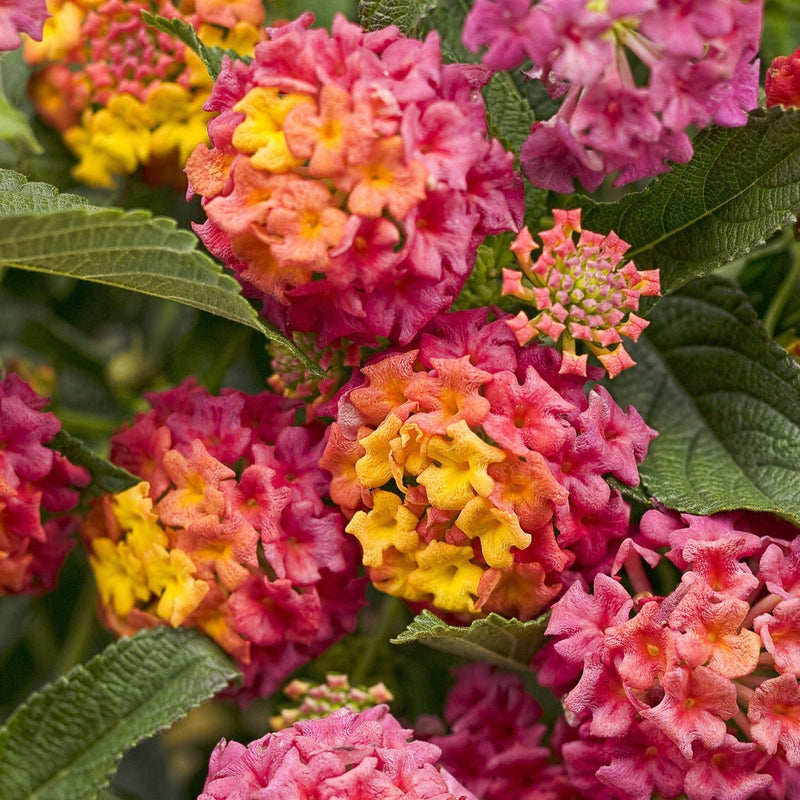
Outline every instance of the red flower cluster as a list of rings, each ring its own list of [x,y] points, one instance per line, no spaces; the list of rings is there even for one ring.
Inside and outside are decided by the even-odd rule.
[[[79,497],[76,487],[87,486],[91,475],[83,468],[72,464],[58,452],[46,446],[62,426],[54,414],[40,410],[49,402],[15,374],[9,373],[0,382],[0,595],[11,593],[37,593],[51,589],[65,557],[73,544],[71,537],[76,521],[69,513],[77,504]]]
[[[83,528],[98,585],[104,622],[121,634],[160,624],[199,628],[235,656],[246,680],[240,698],[271,694],[289,673],[327,648],[355,627],[355,614],[364,602],[364,580],[356,577],[358,559],[352,542],[344,536],[342,514],[323,503],[329,482],[317,465],[323,447],[319,428],[293,425],[298,404],[267,392],[254,396],[227,389],[217,398],[189,380],[175,390],[146,396],[154,408],[112,438],[111,460],[143,479],[141,484],[116,495],[103,497]]]

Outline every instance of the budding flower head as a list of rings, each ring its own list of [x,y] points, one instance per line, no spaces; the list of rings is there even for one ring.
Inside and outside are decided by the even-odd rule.
[[[283,693],[293,701],[294,706],[281,710],[280,715],[270,719],[272,730],[280,730],[289,727],[299,720],[317,719],[326,716],[333,711],[343,708],[358,712],[377,705],[391,702],[395,698],[382,682],[367,688],[351,687],[348,676],[343,674],[327,674],[325,683],[315,684],[300,680],[294,680],[285,687]]]
[[[98,588],[103,621],[120,635],[156,625],[194,627],[210,636],[236,659],[245,679],[237,697],[241,700],[272,693],[289,673],[354,629],[356,612],[363,604],[364,581],[356,576],[358,560],[352,542],[344,536],[342,514],[323,502],[329,480],[316,464],[322,451],[321,431],[312,425],[292,425],[298,403],[267,392],[255,396],[228,389],[216,398],[189,380],[175,390],[146,396],[153,407],[112,438],[111,460],[143,479],[141,483],[123,492],[103,497],[87,520],[83,530]]]
[[[537,334],[544,334],[559,343],[564,355],[562,371],[586,376],[587,355],[576,355],[576,340],[584,341],[612,377],[635,363],[622,345],[622,335],[636,341],[649,322],[633,313],[638,310],[640,297],[660,295],[659,270],[638,271],[632,261],[624,261],[624,254],[631,246],[612,232],[606,236],[581,229],[581,209],[566,211],[557,209],[553,211],[555,226],[539,233],[545,248],[534,263],[530,254],[537,246],[527,228],[523,229],[512,245],[522,271],[504,270],[503,293],[526,301],[535,306],[539,312],[529,319],[523,311],[514,321],[512,326],[520,342],[524,343]],[[574,233],[581,234],[576,243]]]
[[[381,337],[408,343],[428,320],[455,300],[472,267],[478,246],[487,235],[518,229],[523,211],[521,181],[513,169],[513,156],[488,135],[480,89],[488,72],[470,65],[442,63],[439,37],[432,33],[423,41],[407,38],[394,27],[368,33],[338,15],[330,32],[310,27],[314,15],[306,14],[289,24],[268,30],[269,40],[258,45],[251,65],[240,61],[225,63],[207,108],[220,114],[208,124],[212,147],[198,146],[185,167],[192,191],[202,195],[207,222],[196,230],[206,246],[237,274],[247,293],[263,301],[263,314],[284,330],[314,333],[323,348],[342,336],[372,346]]]
[[[28,63],[39,66],[28,88],[39,115],[60,132],[67,146],[78,159],[72,175],[88,185],[113,188],[116,179],[142,169],[144,177],[154,183],[186,186],[181,170],[195,145],[207,141],[206,124],[211,115],[203,107],[213,84],[199,58],[174,37],[146,25],[142,11],[182,20],[194,26],[202,42],[211,47],[218,45],[246,55],[264,34],[260,27],[265,13],[259,0],[230,3],[188,0],[174,5],[170,0],[48,0],[52,17],[45,26],[41,43],[27,42],[23,53]]]

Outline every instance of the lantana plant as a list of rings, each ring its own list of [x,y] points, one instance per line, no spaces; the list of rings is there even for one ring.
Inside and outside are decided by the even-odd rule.
[[[799,800],[800,782],[800,9],[782,0],[247,0],[0,0],[0,799],[5,800],[310,800]]]

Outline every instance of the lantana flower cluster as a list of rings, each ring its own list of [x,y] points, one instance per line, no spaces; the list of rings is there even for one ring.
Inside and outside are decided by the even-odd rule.
[[[73,464],[59,452],[45,445],[61,430],[61,423],[53,413],[41,410],[49,403],[17,375],[10,372],[0,378],[0,594],[39,593],[52,589],[65,557],[72,547],[77,518],[71,513],[79,501],[79,488],[88,485],[91,476],[84,468]]]
[[[478,800],[438,764],[440,749],[431,743],[411,739],[411,730],[403,729],[384,704],[357,713],[344,708],[322,719],[298,722],[292,727],[270,734],[247,745],[223,739],[211,755],[208,778],[198,800],[231,800],[235,798],[300,798],[313,797],[317,800],[373,800],[377,798],[413,798],[417,800]]]
[[[472,268],[477,247],[487,235],[518,229],[523,209],[521,182],[513,170],[513,156],[487,135],[485,111],[479,88],[489,75],[479,67],[442,63],[438,34],[432,33],[423,41],[406,38],[394,27],[368,33],[337,15],[330,31],[309,27],[314,17],[308,13],[291,23],[269,30],[269,40],[258,44],[252,64],[236,61],[225,64],[206,108],[219,114],[208,124],[212,148],[197,147],[186,166],[192,190],[201,195],[208,220],[197,232],[208,248],[236,273],[247,293],[263,301],[263,314],[285,331],[315,332],[322,347],[344,336],[363,344],[374,344],[380,336],[406,344],[434,314],[452,304]]]
[[[153,407],[112,438],[111,460],[143,480],[119,494],[104,496],[85,523],[84,534],[98,588],[103,621],[120,635],[161,624],[198,628],[235,657],[245,679],[240,699],[273,692],[288,674],[354,629],[356,611],[363,605],[365,580],[357,577],[358,551],[343,531],[344,521],[339,511],[324,504],[328,479],[316,464],[322,452],[321,432],[312,426],[293,425],[297,404],[266,392],[255,396],[227,389],[218,397],[189,380],[174,390],[146,396]]]
[[[638,271],[632,261],[624,261],[624,254],[631,247],[612,231],[606,236],[581,229],[581,209],[566,211],[557,209],[553,212],[555,227],[538,233],[545,247],[535,263],[530,252],[538,246],[525,226],[512,245],[522,272],[503,269],[503,293],[527,301],[539,311],[531,319],[521,310],[515,321],[515,330],[522,345],[541,332],[559,343],[563,355],[561,371],[585,375],[588,356],[576,354],[576,340],[584,341],[612,378],[635,363],[622,345],[622,335],[636,342],[649,323],[634,313],[638,310],[640,297],[660,295],[659,270]],[[572,235],[580,233],[577,243]]]
[[[293,706],[282,709],[279,715],[272,717],[270,721],[273,730],[280,730],[289,727],[298,721],[322,718],[339,709],[346,708],[354,712],[359,712],[378,705],[389,703],[395,698],[382,682],[369,687],[351,686],[349,676],[345,674],[329,673],[326,677],[325,682],[316,684],[298,679],[293,680],[284,688],[283,693],[293,702]]]
[[[686,163],[694,152],[686,128],[702,129],[712,123],[732,127],[746,124],[746,112],[758,106],[758,53],[764,0],[634,0],[603,2],[589,0],[476,0],[465,22],[462,41],[474,51],[487,47],[482,63],[496,70],[511,70],[530,59],[534,66],[525,74],[544,81],[552,97],[564,97],[559,110],[548,120],[535,122],[520,153],[523,172],[535,185],[565,193],[572,192],[575,177],[591,192],[609,175],[617,172],[616,186],[664,172],[670,162]]]
[[[112,187],[119,176],[131,175],[141,167],[151,182],[186,186],[181,171],[194,147],[207,140],[206,127],[210,114],[202,108],[214,84],[201,60],[174,36],[150,28],[141,17],[143,11],[192,24],[204,45],[224,47],[248,56],[263,34],[264,9],[260,0],[243,0],[233,3],[222,0],[122,0],[49,0],[51,17],[45,25],[42,43],[27,42],[23,51],[27,62],[41,67],[33,77],[28,91],[41,118],[61,132],[63,140],[79,161],[73,169],[73,177],[91,186]]]
[[[46,0],[5,0],[0,6],[0,51],[8,51],[16,49],[21,46],[22,42],[20,35],[23,33],[36,40],[41,40],[44,25],[48,15]]]
[[[332,474],[331,497],[351,519],[346,529],[359,540],[371,580],[380,589],[414,604],[427,605],[468,618],[492,612],[524,620],[534,618],[579,571],[589,574],[611,564],[611,552],[628,530],[630,507],[603,477],[609,475],[631,486],[639,483],[638,467],[654,434],[632,407],[624,412],[601,386],[588,391],[585,377],[560,374],[561,355],[543,344],[520,348],[505,317],[488,322],[486,309],[441,315],[412,349],[391,352],[368,361],[339,403],[338,421],[331,426],[321,465]]]
[[[636,593],[632,596],[613,576],[596,575],[592,595],[576,582],[554,606],[547,631],[555,639],[539,656],[538,679],[563,694],[562,704],[578,736],[561,748],[574,786],[595,798],[648,800],[655,792],[666,800],[685,795],[689,800],[765,798],[790,800],[800,793],[800,552],[796,529],[785,531],[767,515],[729,514],[701,517],[651,510],[641,520],[642,536],[624,543],[617,567],[624,561]],[[656,548],[682,572],[675,588],[663,597],[648,592],[641,557],[654,566],[660,558]]]

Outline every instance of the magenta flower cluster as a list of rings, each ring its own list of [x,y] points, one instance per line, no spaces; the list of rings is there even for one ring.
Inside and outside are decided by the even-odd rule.
[[[21,47],[22,41],[19,34],[23,33],[38,41],[42,38],[43,27],[48,16],[49,16],[45,0],[3,0],[0,4],[0,51],[9,51]]]
[[[670,162],[686,163],[694,151],[685,130],[691,125],[700,130],[713,123],[725,126],[744,126],[747,112],[758,105],[758,64],[754,61],[759,45],[764,0],[542,0],[534,5],[528,0],[476,0],[464,26],[463,41],[475,52],[486,45],[483,63],[495,70],[510,70],[530,59],[534,64],[527,74],[545,82],[552,97],[564,96],[557,114],[545,121],[536,121],[520,153],[523,171],[534,185],[565,193],[572,192],[575,177],[591,192],[609,175],[617,172],[616,186],[664,172]]]
[[[269,30],[269,40],[256,45],[253,63],[227,62],[205,108],[219,114],[208,124],[212,148],[198,147],[186,168],[192,189],[201,195],[208,220],[197,232],[207,247],[237,274],[247,293],[263,301],[263,314],[286,331],[315,332],[322,347],[342,337],[373,345],[380,336],[406,344],[437,312],[450,307],[472,269],[477,248],[487,235],[518,229],[523,213],[522,181],[513,169],[513,155],[488,136],[481,88],[491,73],[479,67],[442,63],[439,36],[433,33],[423,41],[406,38],[393,26],[369,34],[337,15],[330,31],[309,27],[314,17],[307,13],[294,22]]]
[[[208,778],[198,800],[233,800],[249,798],[265,800],[299,800],[304,797],[319,800],[401,800],[478,800],[438,764],[440,749],[433,744],[411,740],[411,731],[404,729],[383,704],[358,713],[343,708],[322,719],[298,722],[292,727],[270,734],[247,745],[221,740],[211,756]]]
[[[11,593],[38,593],[52,588],[64,559],[74,543],[71,536],[77,520],[70,513],[80,499],[77,487],[87,486],[91,477],[84,468],[72,464],[60,453],[46,445],[61,430],[61,423],[54,414],[41,410],[49,403],[16,374],[8,373],[0,382],[0,595]]]
[[[667,800],[685,795],[690,800],[769,798],[773,800],[792,800],[800,795],[800,542],[793,528],[763,515],[737,513],[700,517],[651,510],[642,519],[640,537],[623,543],[616,567],[623,564],[637,594],[633,595],[610,575],[597,575],[591,595],[577,582],[554,606],[547,631],[553,638],[538,657],[538,679],[558,692],[575,735],[561,750],[574,787],[599,800],[648,800],[656,793]],[[655,547],[682,572],[676,587],[663,597],[648,592],[641,559],[655,566],[661,557]]]

